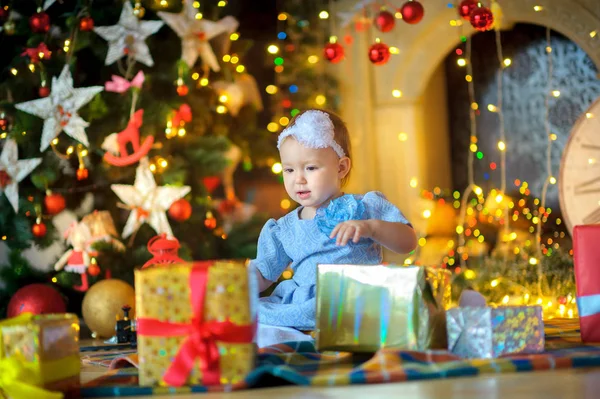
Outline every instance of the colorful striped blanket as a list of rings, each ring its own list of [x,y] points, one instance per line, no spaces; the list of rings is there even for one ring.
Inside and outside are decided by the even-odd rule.
[[[232,386],[207,387],[197,386],[178,388],[156,387],[141,387],[137,385],[137,368],[124,366],[137,366],[137,354],[133,352],[82,357],[83,364],[103,365],[108,368],[107,373],[101,377],[88,383],[82,390],[83,397],[148,395],[156,394],[237,390],[286,384],[330,386],[338,385],[378,383],[470,376],[489,373],[536,371],[541,370],[600,366],[600,345],[587,345],[580,342],[578,319],[555,319],[546,322],[546,352],[540,354],[512,356],[496,359],[484,359],[468,360],[459,358],[446,351],[427,351],[423,352],[390,350],[382,350],[368,357],[348,353],[336,352],[318,353],[312,343],[300,342],[276,345],[259,350],[257,367],[242,383]]]

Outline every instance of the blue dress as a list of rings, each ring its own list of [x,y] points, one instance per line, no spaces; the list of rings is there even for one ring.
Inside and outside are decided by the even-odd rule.
[[[314,219],[306,220],[298,218],[301,207],[276,220],[271,218],[264,226],[259,237],[257,257],[252,263],[268,281],[276,281],[289,264],[294,273],[291,279],[282,281],[274,290],[271,296],[260,298],[258,310],[259,322],[270,325],[291,327],[301,330],[311,330],[315,328],[316,294],[316,276],[317,264],[380,264],[382,260],[382,246],[371,239],[361,238],[358,243],[349,242],[346,246],[336,246],[335,239],[329,239],[330,232],[338,223],[349,220],[359,220],[376,219],[393,222],[409,223],[402,213],[379,192],[374,191],[362,195],[346,194],[331,201],[327,207],[318,208]]]

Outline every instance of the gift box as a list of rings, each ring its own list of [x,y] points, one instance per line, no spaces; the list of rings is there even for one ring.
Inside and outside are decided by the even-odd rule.
[[[216,261],[177,265],[167,268],[151,268],[135,271],[136,302],[140,385],[164,385],[177,386],[197,384],[208,385],[240,383],[254,367],[255,347],[252,343],[256,329],[256,309],[258,298],[258,286],[251,266],[241,262]]]
[[[450,295],[450,274],[447,270],[412,266],[410,267],[390,265],[343,265],[321,264],[318,266],[317,285],[316,340],[318,350],[334,350],[358,352],[373,352],[382,348],[392,348],[412,350],[421,350],[431,348],[446,348],[446,338],[444,308],[449,305]]]
[[[580,225],[573,228],[573,250],[577,298],[576,298],[579,316],[581,336],[582,342],[600,342],[600,253],[597,246],[600,241],[600,225]]]
[[[33,315],[29,313],[25,313],[10,319],[0,321],[0,374],[11,373],[10,386],[2,386],[2,378],[0,378],[0,393],[3,389],[11,397],[18,393],[33,397],[46,397],[47,392],[38,388],[44,388],[49,391],[60,391],[71,397],[79,396],[80,374],[79,341],[79,323],[76,315],[70,314]],[[17,390],[11,395],[13,389]]]
[[[448,338],[448,349],[453,353],[464,358],[495,358],[510,354],[543,352],[545,343],[541,306],[512,306],[493,308],[486,306],[480,307],[466,306],[449,309],[446,313],[446,322]]]

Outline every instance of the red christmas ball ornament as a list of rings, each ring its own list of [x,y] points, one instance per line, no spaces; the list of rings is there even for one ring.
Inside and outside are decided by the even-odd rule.
[[[43,86],[39,88],[38,91],[39,96],[43,98],[48,97],[50,94],[50,88],[45,86]]]
[[[424,8],[422,4],[417,1],[408,1],[401,7],[400,12],[402,16],[403,21],[409,24],[415,24],[419,23],[422,19],[424,15]]]
[[[178,85],[176,91],[177,89],[177,94],[180,96],[185,96],[189,93],[189,89],[187,85]]]
[[[217,221],[215,217],[211,216],[209,216],[204,220],[204,224],[206,228],[211,229],[211,230],[216,228],[217,224]]]
[[[87,179],[89,176],[89,172],[87,168],[78,168],[76,173],[76,177],[78,181],[81,181]]]
[[[44,203],[46,211],[49,215],[55,215],[59,213],[66,208],[65,198],[61,194],[48,192],[44,199]]]
[[[48,15],[44,12],[39,12],[32,15],[29,20],[29,24],[31,29],[34,33],[48,33],[50,26],[50,19]]]
[[[94,27],[94,20],[89,16],[83,16],[79,21],[79,27],[80,31],[92,31]]]
[[[9,12],[8,12],[7,8],[0,6],[0,21],[4,21],[8,16]]]
[[[40,221],[37,221],[32,227],[32,232],[35,237],[40,238],[44,237],[45,236],[47,232],[47,228],[45,224]]]
[[[560,296],[558,299],[559,304],[564,305],[567,303],[567,298],[564,296]]]
[[[493,25],[494,19],[492,11],[487,7],[478,7],[471,12],[470,19],[470,23],[476,30],[481,31],[486,31],[490,29]]]
[[[182,222],[187,220],[191,217],[192,213],[192,207],[188,200],[183,199],[179,199],[172,204],[168,211],[169,216],[173,219],[177,221]]]
[[[2,113],[0,115],[0,131],[7,131],[9,128],[9,121],[7,117]]]
[[[462,0],[457,7],[459,15],[464,19],[469,20],[470,18],[471,12],[477,8],[478,6],[479,1],[477,0]]]
[[[91,276],[96,276],[100,274],[100,267],[95,263],[91,263],[87,269],[87,273]]]
[[[14,317],[26,312],[34,314],[66,313],[66,304],[64,299],[60,293],[53,287],[45,284],[30,284],[19,289],[12,297],[9,302],[7,309],[7,317]]]
[[[388,62],[390,55],[389,47],[383,43],[374,43],[369,49],[369,59],[373,64],[378,65],[382,65]]]
[[[338,63],[343,60],[344,56],[344,49],[341,44],[337,43],[327,43],[324,48],[324,58],[333,64]]]
[[[376,28],[382,32],[388,32],[392,30],[395,24],[395,19],[394,15],[387,11],[381,11],[375,18],[374,23]]]

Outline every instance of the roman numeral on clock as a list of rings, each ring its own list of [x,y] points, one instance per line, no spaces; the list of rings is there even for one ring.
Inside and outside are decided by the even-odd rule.
[[[592,179],[586,182],[581,183],[576,185],[574,192],[576,194],[587,194],[591,193],[600,192],[600,184],[595,184],[599,182],[600,182],[600,176],[597,177]]]
[[[592,212],[586,216],[582,221],[586,224],[596,224],[600,222],[600,207],[598,207]]]
[[[587,144],[582,144],[581,146],[584,148],[596,150],[600,150],[600,146],[599,145]]]

